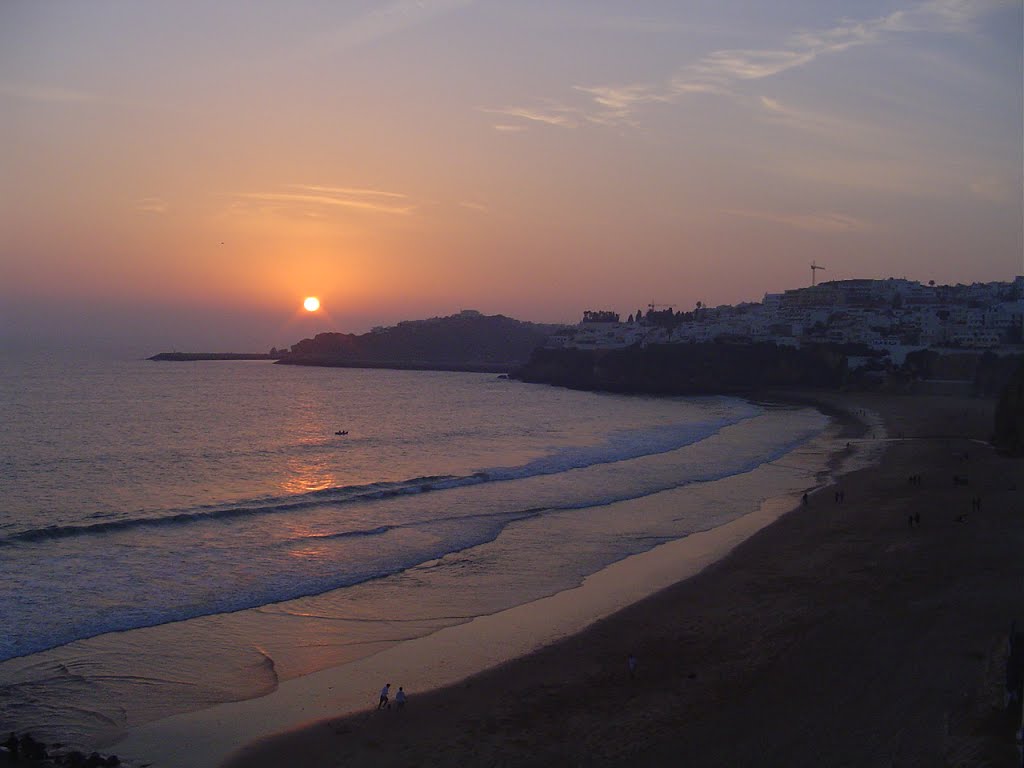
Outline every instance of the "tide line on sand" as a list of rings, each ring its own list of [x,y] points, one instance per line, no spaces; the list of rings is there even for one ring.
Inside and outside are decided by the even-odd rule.
[[[376,701],[376,693],[385,681],[415,681],[415,693],[444,687],[577,632],[600,619],[674,583],[692,576],[795,506],[798,499],[787,497],[768,500],[756,511],[717,528],[678,539],[613,564],[587,578],[582,585],[536,601],[441,630],[433,634],[397,644],[377,654],[344,665],[283,682],[275,691],[261,698],[225,704],[156,721],[132,730],[113,747],[120,757],[159,768],[216,768],[233,752],[256,739],[330,717],[370,708]],[[623,507],[644,503],[644,499],[620,503]]]

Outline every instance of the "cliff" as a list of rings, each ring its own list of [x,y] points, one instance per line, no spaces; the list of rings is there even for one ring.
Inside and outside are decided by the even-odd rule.
[[[1000,356],[991,352],[963,351],[958,353],[942,352],[927,349],[909,353],[901,372],[906,378],[914,380],[931,380],[968,382],[973,395],[993,398],[998,397],[1024,359],[1021,354]]]
[[[513,371],[510,376],[524,381],[551,384],[580,389],[657,394],[706,394],[774,387],[838,388],[848,380],[846,357],[838,348],[826,345],[798,349],[767,344],[736,345],[719,343],[684,345],[654,345],[613,350],[542,349],[535,351],[527,363]]]
[[[519,321],[501,315],[487,316],[470,311],[451,316],[419,321],[409,321],[365,334],[322,333],[298,342],[279,362],[283,364],[349,367],[376,367],[504,372],[526,361],[532,351],[544,343],[548,336],[560,327]]]
[[[1024,455],[1024,361],[1003,390],[996,407],[992,442],[998,450],[1013,455]]]

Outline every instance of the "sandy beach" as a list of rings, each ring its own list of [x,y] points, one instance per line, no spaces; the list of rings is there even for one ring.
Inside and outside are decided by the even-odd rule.
[[[254,766],[522,766],[535,765],[1020,766],[1014,735],[1022,715],[1005,707],[1005,673],[1010,623],[1024,628],[1024,499],[1016,486],[1024,476],[1024,460],[999,457],[984,443],[991,433],[993,402],[967,399],[768,393],[764,401],[814,401],[837,419],[827,435],[786,460],[820,468],[832,445],[829,470],[807,474],[809,495],[769,499],[758,511],[612,564],[573,589],[387,647],[353,662],[283,681],[269,694],[146,722],[100,750],[135,766],[198,768]],[[614,515],[641,515],[675,501],[671,492],[612,505]],[[402,711],[372,709],[383,682],[405,687],[410,701]],[[179,625],[168,625],[160,635],[170,644],[188,642]],[[637,657],[635,675],[629,675],[628,655]],[[850,471],[879,455],[879,464]]]
[[[992,402],[974,400],[845,395],[818,398],[855,414],[862,410],[881,414],[890,438],[881,464],[840,478],[700,572],[534,653],[434,692],[410,691],[407,707],[326,719],[252,743],[224,763],[225,768],[273,766],[662,765],[717,766],[1019,766],[1015,737],[1021,713],[1005,707],[1005,665],[1011,621],[1024,626],[1024,460],[1000,457],[984,444],[991,432]],[[853,448],[874,436],[851,422],[848,427]],[[634,677],[626,667],[631,653],[638,661]]]

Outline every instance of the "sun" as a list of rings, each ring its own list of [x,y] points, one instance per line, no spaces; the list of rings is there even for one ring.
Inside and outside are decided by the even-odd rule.
[[[313,296],[310,296],[304,299],[303,306],[308,312],[316,312],[320,307],[320,302],[318,298]]]

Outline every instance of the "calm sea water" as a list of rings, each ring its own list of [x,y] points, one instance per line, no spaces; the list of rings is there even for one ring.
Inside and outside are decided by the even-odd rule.
[[[177,363],[88,361],[40,357],[4,360],[0,373],[0,692],[0,731],[32,729],[60,740],[86,744],[132,724],[210,703],[266,693],[277,681],[373,652],[382,645],[568,589],[607,564],[753,511],[763,499],[807,488],[823,458],[802,456],[798,449],[823,432],[828,419],[810,408],[767,408],[730,398],[645,398],[569,391],[474,374],[307,368],[252,362]],[[615,514],[615,501],[682,492],[640,517]],[[163,634],[173,625],[177,640],[170,650]]]

